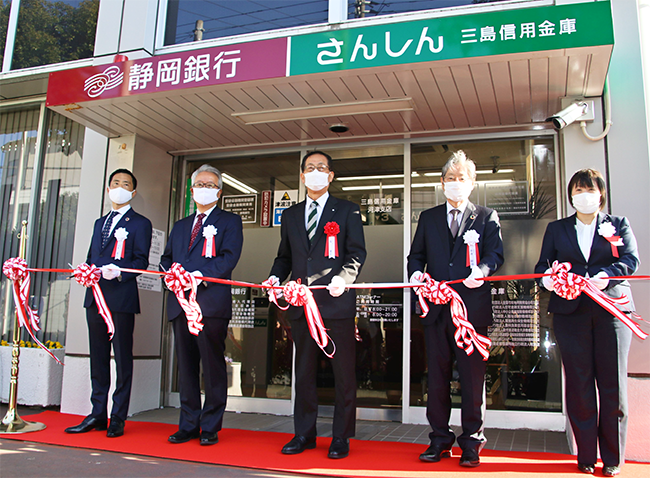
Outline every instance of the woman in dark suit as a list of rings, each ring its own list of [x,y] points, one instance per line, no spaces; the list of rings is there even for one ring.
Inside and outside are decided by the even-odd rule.
[[[553,282],[546,276],[541,283],[552,292],[547,311],[554,313],[553,322],[556,339],[560,349],[566,377],[566,408],[578,448],[577,458],[579,471],[593,475],[597,458],[597,443],[603,463],[603,476],[617,476],[624,461],[627,424],[627,364],[632,332],[627,326],[583,293],[573,300],[566,300],[553,292]],[[576,214],[549,224],[544,237],[539,261],[535,269],[537,273],[547,272],[554,261],[571,263],[571,272],[585,277],[608,296],[615,297],[626,296],[630,302],[623,311],[628,313],[634,310],[629,282],[619,280],[609,280],[608,277],[630,275],[637,270],[639,263],[637,243],[627,218],[601,212],[606,202],[606,187],[602,175],[594,169],[584,169],[575,173],[569,182],[568,191],[571,205],[577,210]]]

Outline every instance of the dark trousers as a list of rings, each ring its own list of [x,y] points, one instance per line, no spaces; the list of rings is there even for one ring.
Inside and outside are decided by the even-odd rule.
[[[604,464],[610,467],[624,463],[627,426],[627,363],[632,333],[628,327],[587,297],[580,297],[581,304],[575,313],[569,315],[555,314],[553,321],[555,334],[560,350],[566,378],[566,408],[578,449],[578,463],[595,464],[597,459],[597,445]]]
[[[99,313],[97,306],[94,304],[86,309],[87,320],[89,335],[91,382],[92,390],[91,397],[92,409],[91,416],[100,419],[107,419],[108,398],[111,382],[110,372],[111,346],[113,347],[116,366],[116,386],[113,396],[113,402],[111,416],[115,416],[123,420],[127,418],[132,385],[133,369],[133,347],[134,313],[112,313],[112,317],[115,327],[115,332],[112,340],[110,340],[106,323]]]
[[[462,450],[472,449],[480,452],[486,441],[484,434],[485,402],[485,379],[486,363],[476,350],[469,356],[457,346],[454,337],[455,327],[452,321],[448,305],[441,312],[440,316],[431,324],[424,326],[424,331],[427,355],[428,383],[427,417],[432,429],[430,436],[431,444],[444,449],[450,449],[456,438],[449,425],[451,410],[450,384],[452,377],[453,359],[456,358],[461,388],[461,411],[462,433],[457,439]],[[487,327],[476,327],[476,331],[482,335],[487,335]]]
[[[322,360],[331,360],[335,382],[335,401],[332,436],[346,439],[355,436],[356,404],[356,381],[355,370],[356,348],[354,319],[323,319],[324,325],[336,346],[336,351],[332,359],[327,358],[310,335],[306,319],[303,314],[299,319],[291,321],[292,335],[296,349],[295,366],[296,385],[295,390],[294,421],[295,433],[310,438],[317,436],[316,424],[318,411],[317,378],[318,363]],[[327,348],[328,353],[333,349],[330,343]]]
[[[179,430],[190,433],[201,431],[212,434],[221,430],[226,405],[228,388],[226,363],[224,356],[228,325],[228,319],[203,317],[203,328],[197,337],[189,333],[185,314],[181,314],[172,321],[175,340],[175,347],[178,363],[179,383],[181,407],[179,423]],[[201,381],[200,366],[202,362],[203,372],[205,400],[202,408],[201,404]]]

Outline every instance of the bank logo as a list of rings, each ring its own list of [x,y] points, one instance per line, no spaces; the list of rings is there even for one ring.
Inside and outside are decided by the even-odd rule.
[[[86,79],[84,83],[84,91],[86,91],[89,97],[94,98],[98,97],[105,91],[116,87],[123,83],[124,75],[119,66],[111,66],[102,73],[99,73]]]

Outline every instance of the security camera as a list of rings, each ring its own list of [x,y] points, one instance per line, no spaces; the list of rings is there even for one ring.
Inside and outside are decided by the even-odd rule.
[[[593,117],[586,118],[589,111],[589,103],[582,101],[577,101],[567,107],[554,115],[546,119],[546,122],[552,122],[554,127],[558,130],[562,129],[579,119],[585,116],[584,120],[593,120]]]

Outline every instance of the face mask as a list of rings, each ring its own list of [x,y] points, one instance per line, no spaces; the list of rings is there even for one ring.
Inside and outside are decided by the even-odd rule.
[[[468,199],[473,189],[473,183],[470,181],[464,182],[456,181],[444,182],[444,193],[446,197],[450,200],[454,202],[462,202]]]
[[[572,200],[574,208],[579,212],[583,214],[592,214],[599,210],[600,206],[601,194],[599,193],[594,193],[587,192],[578,194],[572,196]]]
[[[133,196],[133,192],[120,187],[112,189],[109,189],[109,197],[112,202],[116,204],[124,204],[130,201]]]
[[[193,188],[193,197],[196,202],[201,205],[205,206],[213,203],[218,200],[218,194],[220,190],[219,188]]]
[[[304,174],[304,182],[306,187],[311,190],[315,191],[319,191],[325,188],[329,185],[329,173],[314,170],[314,171]]]

